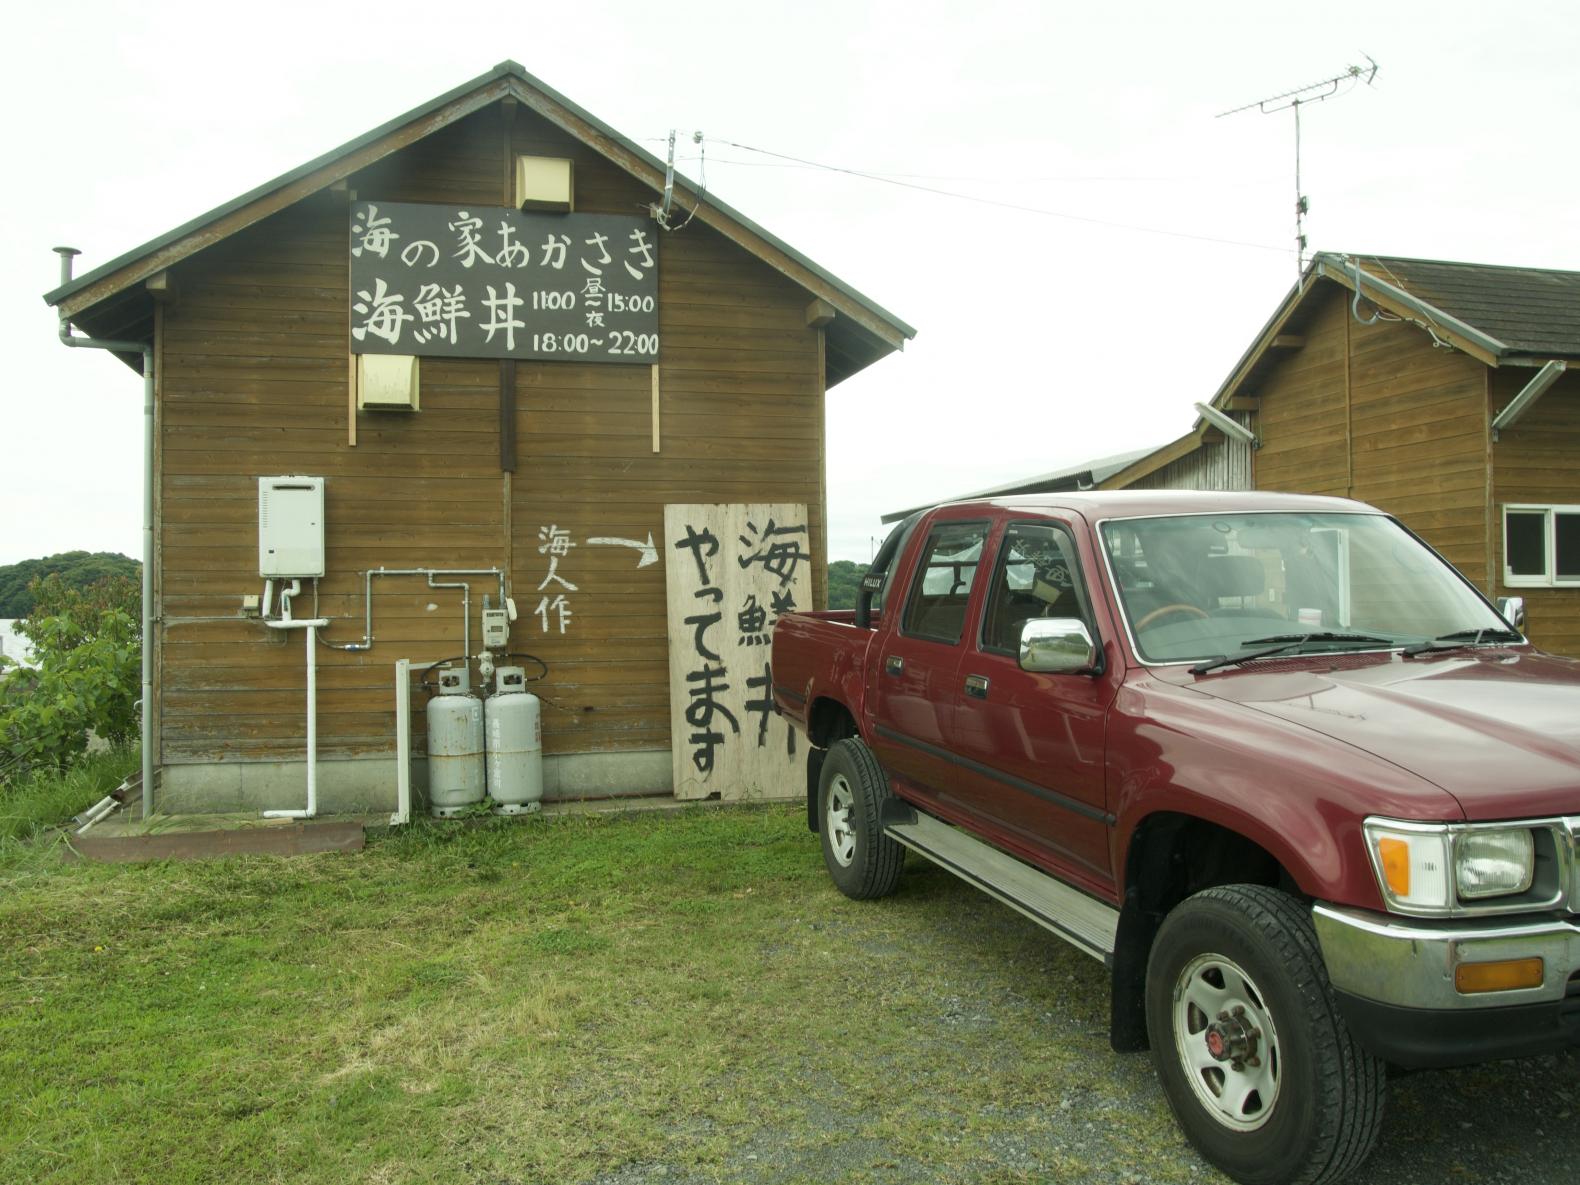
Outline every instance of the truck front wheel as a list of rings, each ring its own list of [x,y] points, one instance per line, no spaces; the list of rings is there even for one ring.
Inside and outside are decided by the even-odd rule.
[[[880,897],[894,891],[903,861],[903,847],[882,832],[881,807],[891,794],[882,769],[860,738],[846,738],[830,747],[819,778],[818,805],[821,842],[826,866],[836,886],[847,896],[857,900]]]
[[[1146,992],[1147,1027],[1158,1072],[1173,1111],[1190,1141],[1217,1167],[1246,1185],[1315,1185],[1338,1180],[1359,1166],[1372,1151],[1380,1128],[1386,1084],[1383,1064],[1355,1042],[1337,1011],[1308,908],[1288,894],[1256,884],[1208,888],[1180,904],[1164,919],[1149,957]]]

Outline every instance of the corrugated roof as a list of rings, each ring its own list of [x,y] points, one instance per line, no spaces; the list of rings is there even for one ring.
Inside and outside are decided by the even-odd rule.
[[[103,280],[164,252],[175,250],[182,240],[223,219],[310,177],[316,172],[446,108],[490,85],[509,78],[522,83],[617,145],[620,151],[662,174],[666,167],[663,161],[525,71],[518,63],[506,60],[488,72],[156,238],[81,275],[44,295],[47,304],[56,307]],[[887,342],[851,318],[841,315],[828,325],[829,386],[914,338],[916,330],[733,208],[704,192],[700,214],[706,222],[715,211],[790,260],[892,332],[895,342]],[[80,324],[97,337],[118,337],[112,323],[124,333],[151,334],[152,319],[143,308],[147,297],[133,290],[141,276],[132,273],[127,281],[81,312]],[[675,175],[677,192],[689,187],[688,204],[702,189],[678,171]],[[129,300],[139,305],[135,310],[124,307]]]
[[[1039,476],[1020,479],[986,489],[940,500],[944,502],[971,501],[1022,494],[1046,493],[1089,489],[1157,450],[1148,448],[1083,462]],[[883,523],[896,522],[918,511],[941,503],[930,502],[909,509],[887,513],[880,518]]]
[[[1497,340],[1504,348],[1499,354],[1580,357],[1580,272],[1549,269],[1379,256],[1357,256],[1363,272],[1372,275]]]

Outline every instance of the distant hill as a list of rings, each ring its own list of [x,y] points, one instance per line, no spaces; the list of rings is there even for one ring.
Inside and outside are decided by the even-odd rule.
[[[851,561],[834,561],[828,567],[828,608],[832,610],[837,609],[854,609],[860,579],[866,572],[868,565]]]
[[[11,565],[0,565],[0,619],[26,618],[33,608],[33,599],[28,590],[29,583],[38,577],[58,573],[71,587],[82,588],[108,576],[117,575],[137,578],[141,570],[138,561],[117,553],[91,553],[84,551],[71,551],[41,558],[27,560]]]

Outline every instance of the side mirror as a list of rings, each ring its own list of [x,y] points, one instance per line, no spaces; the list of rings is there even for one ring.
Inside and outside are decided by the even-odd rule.
[[[1090,632],[1083,620],[1070,618],[1035,618],[1026,621],[1022,627],[1019,648],[1019,666],[1028,672],[1073,674],[1094,671],[1098,665],[1099,656]]]
[[[1498,597],[1496,604],[1498,611],[1513,628],[1523,633],[1526,625],[1526,612],[1524,598],[1519,596]]]

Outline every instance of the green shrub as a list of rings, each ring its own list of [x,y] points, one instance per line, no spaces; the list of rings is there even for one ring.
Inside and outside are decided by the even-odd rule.
[[[53,573],[30,584],[35,609],[17,628],[30,642],[37,669],[18,668],[0,659],[0,781],[40,767],[67,767],[85,751],[90,730],[113,746],[126,743],[137,731],[136,703],[140,687],[141,650],[138,583],[124,576],[110,576],[84,588],[75,588]]]

